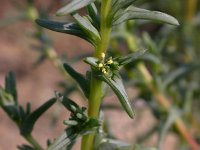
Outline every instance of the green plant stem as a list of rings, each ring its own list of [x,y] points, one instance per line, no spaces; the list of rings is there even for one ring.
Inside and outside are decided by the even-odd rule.
[[[108,47],[110,39],[111,27],[108,16],[111,6],[111,0],[102,0],[101,5],[101,17],[100,32],[101,40],[97,46],[94,56],[100,59],[102,53],[106,53],[106,51]],[[103,89],[103,85],[102,81],[99,80],[93,75],[92,74],[90,88],[90,92],[88,108],[88,116],[94,118],[98,118],[99,114],[99,111],[102,99],[104,94]],[[93,150],[93,143],[95,134],[91,134],[83,136],[82,140],[81,149],[84,150]]]
[[[32,136],[33,135],[28,135],[24,137],[32,146],[35,146],[33,147],[37,150],[44,150],[40,145]]]
[[[110,39],[111,27],[110,21],[108,16],[110,9],[112,0],[102,0],[101,7],[101,15],[100,32],[101,40],[97,47],[95,54],[95,57],[100,58],[101,58],[101,53],[105,53],[107,49]]]
[[[93,77],[91,80],[90,91],[89,101],[88,108],[88,116],[94,118],[96,118],[97,119],[99,115],[99,110],[101,103],[102,98],[104,93],[102,87],[102,82],[99,80]],[[82,146],[82,150],[92,150],[93,148],[93,142],[95,134],[93,134],[95,133],[83,136],[82,143],[81,148]]]

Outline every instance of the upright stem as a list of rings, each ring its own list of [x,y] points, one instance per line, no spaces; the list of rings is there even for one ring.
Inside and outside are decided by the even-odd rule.
[[[110,39],[111,28],[108,16],[111,6],[111,0],[102,0],[101,5],[101,17],[100,32],[101,40],[97,46],[94,56],[100,59],[102,53],[106,53],[106,51],[108,47]],[[104,94],[103,90],[102,81],[98,80],[95,76],[92,75],[91,79],[90,90],[89,100],[88,109],[88,116],[94,118],[98,118],[99,114],[100,105]],[[91,134],[83,136],[82,140],[81,149],[84,150],[93,150],[93,143],[95,134]]]
[[[97,47],[95,54],[95,57],[99,58],[101,57],[101,53],[105,53],[107,49],[110,39],[111,28],[110,23],[108,16],[110,9],[112,0],[102,0],[101,5],[101,15],[100,32],[101,40],[98,46]]]

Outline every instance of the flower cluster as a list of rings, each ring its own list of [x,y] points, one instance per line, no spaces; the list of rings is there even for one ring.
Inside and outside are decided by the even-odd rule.
[[[103,74],[107,75],[111,73],[111,71],[116,70],[117,70],[118,66],[118,63],[115,61],[113,61],[112,57],[110,57],[107,59],[105,59],[105,53],[101,53],[101,58],[99,62],[98,61],[98,66],[99,72],[100,70]]]

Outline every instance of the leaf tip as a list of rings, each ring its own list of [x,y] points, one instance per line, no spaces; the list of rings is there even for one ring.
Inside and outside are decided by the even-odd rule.
[[[127,112],[130,118],[133,119],[135,115],[134,114],[133,110],[132,109],[128,112]]]
[[[35,22],[37,25],[42,26],[43,26],[45,20],[43,19],[36,19]]]
[[[40,23],[40,19],[35,19],[35,23],[38,24]]]
[[[174,21],[172,25],[179,26],[180,24],[178,20],[174,18]]]

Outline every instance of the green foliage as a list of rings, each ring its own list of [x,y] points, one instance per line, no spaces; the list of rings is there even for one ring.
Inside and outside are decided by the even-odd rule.
[[[134,114],[130,102],[129,104],[128,96],[126,92],[121,78],[119,72],[120,67],[125,65],[138,59],[145,51],[142,51],[142,50],[135,53],[130,54],[126,56],[122,56],[118,57],[112,59],[111,57],[107,59],[102,61],[97,59],[93,57],[87,57],[85,60],[85,62],[89,64],[95,71],[96,74],[95,75],[101,80],[108,84],[114,92],[118,98],[125,111],[126,111],[129,116],[129,117],[133,118]],[[99,66],[99,64],[103,64],[103,69]],[[107,73],[102,72],[102,70],[105,69]],[[109,61],[113,62],[110,65]]]
[[[65,62],[64,67],[67,72],[79,85],[87,98],[89,97],[90,90],[89,87],[89,80],[87,79],[81,74],[77,72],[70,66],[66,63]]]
[[[59,150],[63,148],[64,147],[68,146],[72,143],[78,138],[86,134],[88,134],[92,133],[92,130],[97,127],[99,126],[99,124],[97,120],[90,118],[92,119],[89,119],[83,123],[78,125],[77,127],[77,125],[69,127],[57,138],[55,142],[53,142],[53,144],[47,149],[50,150]]]
[[[129,54],[125,56],[121,56],[113,59],[113,60],[118,62],[119,66],[123,66],[128,64],[139,59],[139,58],[143,56],[146,50],[139,50],[134,53]]]
[[[30,103],[27,104],[26,111],[21,107],[23,106],[18,105],[17,99],[14,99],[14,95],[15,96],[17,92],[16,87],[15,76],[14,74],[10,72],[7,76],[5,80],[5,91],[4,89],[0,89],[0,102],[1,106],[11,119],[18,125],[20,129],[21,135],[25,136],[30,135],[30,134],[32,131],[36,122],[42,114],[50,108],[56,101],[56,99],[54,98],[48,101],[39,107],[39,108],[32,112],[30,112]]]
[[[145,26],[147,22],[126,24],[127,20],[134,20],[139,19],[174,25],[180,25],[174,17],[158,11],[152,11],[135,7],[136,0],[115,0],[109,1],[103,0],[99,1],[91,0],[73,0],[65,6],[57,11],[57,16],[71,15],[73,19],[72,23],[68,21],[61,22],[48,20],[46,15],[42,15],[42,11],[37,14],[33,8],[34,1],[27,0],[26,19],[33,20],[38,16],[45,19],[37,19],[36,23],[42,27],[55,31],[76,36],[85,40],[94,46],[95,50],[93,56],[84,58],[85,62],[90,65],[90,70],[86,72],[90,75],[86,77],[75,70],[75,69],[66,63],[63,64],[52,48],[52,42],[45,33],[43,28],[37,27],[37,33],[33,36],[40,42],[40,46],[36,48],[41,54],[36,64],[39,64],[47,58],[53,62],[65,76],[68,74],[75,80],[88,100],[88,108],[81,107],[73,100],[69,99],[67,94],[56,93],[56,97],[49,100],[31,113],[29,102],[24,110],[19,104],[18,106],[15,77],[13,73],[9,73],[6,77],[5,85],[5,89],[0,88],[0,104],[3,109],[19,128],[21,135],[24,136],[31,145],[24,145],[17,147],[21,150],[43,149],[30,137],[35,124],[41,115],[45,112],[58,100],[67,110],[71,112],[69,119],[63,121],[64,125],[68,125],[63,132],[56,140],[48,144],[48,150],[71,149],[77,138],[84,136],[83,139],[88,136],[91,141],[83,141],[82,146],[82,150],[88,150],[87,147],[91,145],[98,150],[155,150],[151,148],[146,148],[140,145],[134,144],[129,144],[107,137],[103,130],[100,134],[99,129],[103,128],[102,122],[98,116],[103,98],[105,94],[104,85],[111,88],[131,119],[134,115],[124,84],[133,80],[134,85],[136,85],[140,88],[140,92],[141,97],[148,96],[148,104],[154,114],[157,118],[161,118],[163,114],[162,110],[159,105],[155,105],[153,101],[157,95],[167,95],[175,101],[180,97],[185,101],[190,97],[190,93],[193,89],[189,92],[183,93],[189,88],[183,88],[183,84],[188,83],[188,80],[183,80],[200,67],[195,63],[189,63],[184,65],[168,63],[164,60],[165,53],[164,49],[170,49],[166,43],[160,40],[156,43],[148,34],[143,34],[143,39],[144,43],[135,43],[142,40],[137,37],[133,37],[138,40],[133,40],[132,36],[133,29],[138,28]],[[178,110],[183,107],[176,102],[173,110],[167,110],[167,116],[164,120],[164,125],[159,132],[160,138],[158,145],[161,147],[164,137],[172,125],[180,115]],[[115,47],[114,55],[111,48],[108,44],[110,40],[110,31],[114,33],[112,37],[120,48],[122,38],[128,45],[129,51],[127,55],[121,56],[122,52],[117,52]],[[137,62],[144,62],[143,66],[147,65],[146,70],[150,77],[146,80],[143,73],[137,68]],[[146,50],[135,51],[132,47],[140,49],[138,45],[149,48],[147,53],[145,53]],[[74,86],[65,88],[68,94],[75,89]],[[126,74],[120,74],[120,68],[124,68]],[[84,13],[80,13],[79,9],[85,9]],[[93,142],[93,135],[95,135],[95,142]],[[124,82],[122,77],[127,77]],[[108,50],[113,55],[108,54]],[[159,24],[158,27],[164,27]],[[159,33],[163,39],[162,33]],[[140,32],[145,29],[141,28]],[[170,56],[166,59],[170,60]],[[120,31],[123,27],[123,32]],[[178,66],[178,69],[173,69]],[[70,80],[67,78],[67,82]]]
[[[99,31],[100,29],[100,17],[97,9],[94,3],[92,3],[92,4],[87,6],[88,16],[88,18],[94,27]]]
[[[7,74],[5,81],[6,79],[5,84],[5,90],[6,92],[11,94],[12,95],[14,100],[16,100],[17,103],[17,96],[16,83],[15,74],[14,76],[13,72],[9,72],[8,75]]]
[[[123,85],[122,80],[123,79],[121,79],[119,74],[114,74],[112,78],[109,78],[103,75],[102,77],[101,75],[102,80],[108,84],[110,86],[117,96],[123,107],[127,113],[128,113],[129,117],[133,118],[134,114],[128,99],[128,97]]]
[[[71,114],[69,120],[65,120],[64,123],[65,124],[69,126],[56,140],[54,143],[49,146],[48,150],[58,150],[71,145],[69,144],[73,144],[77,138],[83,135],[88,134],[95,131],[94,130],[94,129],[100,126],[99,121],[95,119],[91,118],[88,117],[85,113],[86,108],[83,107],[81,108],[73,101],[69,99],[65,96],[60,95],[62,94],[57,94],[57,96],[60,101],[65,107],[67,109],[71,112]]]
[[[34,150],[34,148],[28,145],[21,145],[23,146],[18,146],[18,149],[21,150]]]
[[[42,19],[37,19],[36,22],[38,24],[41,26],[54,31],[68,34],[77,36],[83,39],[92,43],[94,42],[90,39],[90,37],[84,34],[82,28],[76,23],[62,23],[48,20]]]
[[[65,15],[73,12],[79,10],[79,9],[84,7],[90,4],[96,0],[73,0],[73,1],[62,8],[58,10],[56,14],[59,16],[61,15]]]
[[[162,22],[174,25],[179,25],[178,21],[173,17],[164,13],[159,12],[155,11],[151,11],[139,8],[132,6],[130,7],[129,7],[125,10],[123,10],[116,15],[113,19],[113,25],[117,25],[128,20],[139,19],[150,20],[158,22]]]
[[[45,103],[38,108],[36,110],[29,114],[29,112],[28,114],[29,110],[28,108],[30,107],[27,107],[27,112],[25,117],[23,117],[24,119],[21,124],[20,130],[22,135],[24,135],[25,136],[30,134],[31,133],[36,122],[43,113],[49,109],[56,101],[56,99],[54,98],[50,100]],[[21,114],[24,115],[26,114]]]
[[[78,14],[77,13],[73,15],[73,16],[79,25],[83,30],[83,33],[84,31],[86,36],[87,34],[90,38],[91,39],[93,40],[95,44],[99,43],[100,39],[100,36],[97,29],[96,29],[86,17],[82,17]]]

